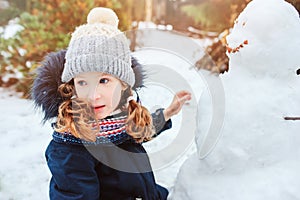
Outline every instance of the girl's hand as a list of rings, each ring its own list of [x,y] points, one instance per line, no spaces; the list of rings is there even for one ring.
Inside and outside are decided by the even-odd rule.
[[[178,114],[182,107],[186,102],[187,101],[191,100],[191,93],[187,91],[183,90],[178,92],[174,95],[174,97],[172,103],[163,111],[164,113],[165,120],[167,121],[174,115]]]

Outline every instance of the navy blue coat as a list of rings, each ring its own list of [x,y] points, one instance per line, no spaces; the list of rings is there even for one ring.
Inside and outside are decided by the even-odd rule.
[[[76,142],[68,142],[63,138],[53,137],[46,151],[46,158],[48,166],[52,174],[50,185],[50,199],[53,200],[131,200],[139,199],[148,200],[166,200],[168,195],[167,189],[157,184],[154,177],[151,167],[150,162],[145,150],[142,145],[131,140],[127,140],[117,145],[120,148],[129,152],[138,153],[144,153],[142,157],[138,159],[130,154],[120,154],[120,151],[115,146],[105,145],[96,145],[88,147]],[[166,122],[162,119],[162,109],[151,115],[158,134],[167,129],[171,128],[172,124],[170,120]],[[114,162],[140,173],[125,172],[108,166],[107,163],[112,163]],[[74,141],[79,139],[71,138]],[[59,133],[54,133],[54,135]]]

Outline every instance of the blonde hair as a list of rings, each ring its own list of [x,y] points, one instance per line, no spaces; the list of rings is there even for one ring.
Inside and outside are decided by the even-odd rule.
[[[67,99],[59,106],[57,121],[55,131],[60,132],[66,132],[70,133],[74,136],[88,141],[96,141],[96,135],[97,129],[93,129],[91,122],[95,121],[95,117],[93,109],[91,104],[87,101],[83,99],[76,98],[72,99],[75,93],[75,88],[72,80],[71,82],[62,84],[58,89],[58,90],[62,96]]]
[[[55,131],[63,133],[63,132],[67,132],[78,138],[83,139],[87,141],[96,141],[96,134],[100,129],[98,125],[96,117],[92,106],[90,102],[84,99],[76,98],[72,98],[75,94],[75,88],[73,80],[69,81],[71,82],[61,84],[58,90],[62,97],[66,99],[59,107],[57,122],[56,126]],[[121,99],[117,108],[119,108],[123,111],[127,111],[128,115],[126,122],[126,131],[128,135],[132,136],[135,141],[140,143],[144,141],[149,141],[153,137],[154,131],[151,114],[146,108],[138,103],[134,100],[127,102],[127,98],[133,95],[133,92],[130,86],[123,82],[121,82],[124,87],[125,85],[125,90],[123,91]]]
[[[154,135],[154,131],[151,114],[150,113],[146,108],[134,100],[130,100],[128,103],[128,107],[127,108],[128,112],[127,125],[126,129],[127,133],[133,137],[137,142],[150,141],[153,135]],[[132,89],[128,86],[123,93],[122,97],[121,99],[125,100],[127,102],[128,97],[133,95],[133,93]],[[124,101],[119,103],[124,105]],[[125,107],[123,110],[126,109]]]

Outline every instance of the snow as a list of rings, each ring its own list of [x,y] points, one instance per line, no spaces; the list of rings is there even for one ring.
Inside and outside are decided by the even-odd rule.
[[[8,2],[4,0],[0,0],[0,9],[7,9],[9,7],[9,3]]]
[[[50,139],[50,125],[40,126],[41,117],[39,114],[34,112],[32,104],[29,100],[20,99],[19,95],[1,88],[0,94],[0,108],[1,112],[0,121],[1,130],[0,132],[1,138],[0,143],[1,147],[0,156],[1,163],[0,168],[0,199],[30,199],[34,200],[47,199],[48,191],[48,183],[50,174],[45,162],[43,151],[44,151]]]
[[[298,190],[300,185],[300,174],[298,170],[300,165],[300,150],[299,121],[289,121],[282,119],[286,116],[300,116],[300,91],[299,86],[300,80],[295,71],[299,68],[300,46],[300,21],[297,11],[289,4],[281,0],[252,0],[239,16],[227,40],[229,47],[234,48],[238,47],[243,41],[248,40],[248,45],[244,45],[238,52],[228,54],[230,61],[230,72],[222,76],[226,99],[226,111],[222,133],[222,137],[213,152],[204,159],[200,159],[197,153],[191,155],[181,168],[176,181],[171,199],[187,199],[196,200],[200,199],[219,200],[253,199],[257,200],[268,199],[300,199],[300,194]],[[203,125],[198,127],[198,134],[203,133]]]
[[[193,92],[193,102],[184,106],[183,111],[173,118],[173,128],[165,132],[154,140],[144,144],[150,156],[156,178],[159,183],[171,189],[170,199],[189,199],[193,200],[204,199],[210,200],[261,199],[290,200],[299,199],[300,174],[298,170],[300,166],[300,137],[299,132],[300,122],[283,120],[283,116],[300,116],[300,98],[299,77],[295,74],[299,66],[300,48],[300,23],[298,13],[291,5],[282,0],[252,0],[240,15],[227,40],[230,47],[238,47],[243,41],[248,40],[248,44],[235,53],[230,53],[230,72],[221,76],[225,94],[225,117],[219,141],[212,152],[205,158],[199,160],[200,145],[212,119],[213,105],[207,92],[205,77],[210,74],[195,73],[191,66],[203,53],[202,47],[207,41],[188,39],[183,36],[160,30],[149,30],[143,33],[139,41],[141,46],[136,53],[137,58],[152,72],[147,87],[139,91],[143,104],[152,111],[159,107],[166,107],[171,101],[173,93],[181,89],[187,89]],[[39,110],[34,110],[31,100],[20,99],[20,95],[0,87],[0,111],[1,140],[0,163],[0,199],[32,200],[37,199],[41,200],[48,199],[48,187],[50,175],[44,156],[44,152],[51,138],[52,131],[49,123],[40,124],[42,117]],[[170,147],[174,150],[181,148],[179,143],[171,143],[183,134],[188,138],[193,135],[187,131],[182,133],[182,127],[187,125],[196,128],[196,142],[182,141],[187,142],[180,155],[175,155],[172,161],[157,160],[155,155],[162,154]],[[195,117],[198,103],[198,118]],[[198,119],[197,124],[194,119]]]
[[[4,34],[1,36],[5,39],[8,39],[12,37],[18,32],[23,30],[25,28],[23,27],[22,26],[18,24],[18,18],[15,19],[13,19],[9,21],[8,25],[7,25],[4,27],[0,27],[0,34]]]
[[[173,26],[169,24],[168,25],[156,24],[152,22],[144,22],[142,21],[138,23],[138,29],[147,29],[149,28],[161,30],[166,30],[170,31],[173,30]],[[137,22],[134,22],[132,23],[134,27],[135,26],[137,25]]]

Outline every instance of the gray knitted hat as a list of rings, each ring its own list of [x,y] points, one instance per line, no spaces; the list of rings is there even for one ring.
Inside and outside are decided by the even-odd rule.
[[[72,35],[66,54],[66,60],[62,76],[62,82],[67,82],[69,81],[80,73],[85,72],[101,72],[110,74],[129,84],[131,86],[133,86],[135,81],[135,76],[131,66],[131,56],[128,41],[124,33],[121,32],[118,28],[118,17],[113,10],[106,8],[98,7],[91,10],[87,18],[87,23],[76,28]]]

